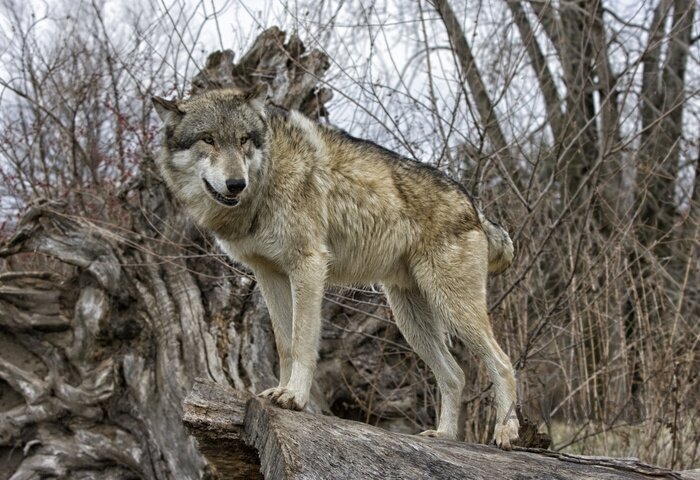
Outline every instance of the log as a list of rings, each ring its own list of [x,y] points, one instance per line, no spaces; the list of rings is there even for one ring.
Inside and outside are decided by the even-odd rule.
[[[599,479],[692,478],[670,470],[644,464],[634,459],[576,456],[546,450],[520,448],[507,452],[492,446],[465,443],[390,432],[370,425],[323,415],[279,409],[267,401],[207,380],[197,379],[184,402],[183,422],[198,442],[201,453],[207,457],[221,478],[264,478],[269,480],[314,479],[494,479]]]

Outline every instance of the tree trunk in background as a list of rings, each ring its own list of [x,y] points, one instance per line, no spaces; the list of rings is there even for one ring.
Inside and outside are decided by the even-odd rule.
[[[638,182],[647,185],[647,192],[641,203],[639,230],[639,239],[643,246],[652,250],[662,261],[671,255],[674,249],[671,233],[674,223],[679,219],[676,210],[675,191],[676,179],[679,169],[680,142],[682,133],[683,107],[685,99],[685,74],[696,5],[694,0],[661,1],[656,9],[644,64],[642,94],[642,142],[638,167]],[[662,63],[660,56],[665,33],[664,29],[665,19],[672,14],[672,22],[667,41],[668,49]]]
[[[473,55],[467,38],[460,22],[457,18],[448,0],[433,0],[433,5],[440,16],[445,27],[453,54],[474,100],[480,123],[483,127],[485,135],[491,143],[491,149],[495,154],[495,162],[499,171],[514,192],[518,194],[518,188],[514,186],[514,182],[504,163],[501,159],[510,159],[509,147],[502,130],[497,113],[491,100]],[[473,175],[475,183],[481,176],[482,162],[480,160]],[[469,95],[465,93],[465,101],[469,102]],[[470,185],[473,190],[477,185]],[[507,161],[508,165],[513,162]]]
[[[682,133],[683,104],[685,99],[685,72],[695,9],[695,0],[661,0],[655,9],[643,62],[641,110],[642,132],[637,165],[637,192],[643,192],[642,197],[637,199],[638,216],[635,222],[636,242],[629,247],[628,261],[636,283],[625,304],[625,334],[629,349],[631,395],[633,403],[643,416],[644,380],[653,373],[643,371],[643,363],[640,358],[639,339],[645,326],[643,318],[649,319],[651,324],[662,325],[670,320],[668,314],[675,306],[666,300],[677,296],[674,292],[680,289],[686,262],[684,257],[672,254],[678,248],[673,244],[680,239],[674,235],[673,228],[679,217],[675,199]],[[667,33],[664,27],[668,15],[672,15],[671,29]],[[676,281],[672,282],[658,273],[665,269]],[[664,61],[660,54],[665,41],[668,45]],[[657,295],[658,291],[670,292],[665,295]]]
[[[545,97],[549,116],[548,121],[555,137],[553,142],[559,149],[556,153],[566,173],[565,180],[561,183],[562,203],[566,204],[582,186],[586,187],[575,198],[580,202],[586,201],[587,195],[593,187],[585,178],[599,158],[600,150],[599,136],[596,130],[596,110],[593,93],[603,86],[597,85],[594,80],[597,69],[601,69],[601,62],[607,65],[608,60],[600,50],[606,42],[602,26],[593,27],[599,21],[601,5],[597,0],[577,0],[564,3],[558,8],[547,2],[530,2],[555,50],[562,69],[566,92],[563,104],[556,109],[552,104],[555,92],[554,85],[542,90]],[[537,40],[530,34],[528,21],[522,11],[522,6],[509,5],[525,43],[529,35],[531,44]],[[527,48],[533,67],[541,64],[532,46]],[[541,87],[550,83],[551,73],[544,74],[537,71]],[[562,109],[566,112],[562,117],[555,114]],[[609,85],[603,85],[609,91]],[[548,68],[544,64],[541,69]]]
[[[197,376],[255,393],[277,384],[277,358],[267,311],[251,277],[234,269],[223,255],[204,255],[217,251],[189,221],[159,179],[152,159],[144,158],[138,180],[123,190],[122,230],[115,229],[116,221],[103,222],[72,216],[61,202],[37,201],[26,213],[15,235],[0,247],[0,254],[12,270],[0,275],[0,433],[0,478],[99,478],[192,479],[210,476],[210,470],[181,424],[182,400]],[[324,306],[324,340],[317,379],[329,397],[323,396],[315,385],[311,408],[329,412],[328,397],[337,411],[366,420],[390,416],[386,423],[408,432],[419,428],[398,415],[408,399],[415,398],[411,368],[416,360],[404,361],[405,389],[381,366],[382,351],[372,339],[398,340],[398,335],[377,295],[347,291],[343,297],[332,293]],[[297,108],[315,119],[325,114],[324,104],[332,95],[317,85],[329,66],[326,55],[316,50],[306,53],[297,36],[285,43],[285,33],[273,27],[262,33],[248,53],[235,65],[230,50],[211,55],[204,70],[193,79],[193,93],[220,87],[246,88],[262,80],[273,87],[272,102],[287,108]],[[357,412],[346,406],[373,390],[376,397],[371,411]],[[402,397],[384,398],[380,393],[389,387]],[[353,320],[361,326],[350,332],[344,325]],[[350,310],[341,306],[353,297]]]
[[[584,260],[577,255],[578,233],[587,230],[591,221],[595,222],[597,229],[607,236],[616,220],[616,207],[621,181],[620,155],[614,152],[619,145],[619,115],[614,93],[615,81],[610,68],[602,14],[602,4],[596,0],[579,0],[555,6],[545,2],[529,2],[554,49],[562,69],[562,79],[566,88],[562,98],[557,91],[552,71],[546,62],[522,3],[514,0],[507,2],[536,75],[547,113],[547,122],[552,132],[554,148],[548,157],[545,171],[549,174],[560,171],[564,174],[559,182],[560,207],[571,223],[571,233],[565,241],[570,244],[570,256],[560,270],[551,272],[552,290],[569,289],[568,297],[579,288],[578,283]],[[581,377],[592,379],[591,386],[586,388],[586,410],[592,418],[603,419],[606,379],[595,372],[602,363],[605,335],[595,321],[588,318],[585,313],[577,318],[577,328],[584,340],[580,345]]]

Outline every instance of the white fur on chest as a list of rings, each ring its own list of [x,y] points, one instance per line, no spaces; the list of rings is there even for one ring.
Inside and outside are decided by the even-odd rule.
[[[281,247],[281,242],[267,241],[262,241],[256,236],[248,236],[231,241],[223,238],[215,237],[217,243],[226,254],[235,261],[242,264],[251,269],[255,272],[256,268],[263,267],[269,268],[272,267],[277,270],[285,270],[282,259],[284,253]]]
[[[255,240],[251,237],[246,237],[233,241],[231,241],[215,236],[216,241],[220,248],[230,257],[235,261],[246,264],[245,258],[259,254],[257,251],[258,249]]]

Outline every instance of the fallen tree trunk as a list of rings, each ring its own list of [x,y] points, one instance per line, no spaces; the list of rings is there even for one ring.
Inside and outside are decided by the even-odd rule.
[[[205,380],[197,380],[185,400],[183,422],[198,441],[200,450],[214,466],[222,479],[264,478],[270,480],[342,478],[347,479],[526,479],[530,478],[567,479],[605,479],[688,478],[676,472],[644,464],[635,459],[574,456],[545,450],[517,448],[508,453],[495,447],[395,433],[362,423],[326,416],[280,409],[257,397]]]

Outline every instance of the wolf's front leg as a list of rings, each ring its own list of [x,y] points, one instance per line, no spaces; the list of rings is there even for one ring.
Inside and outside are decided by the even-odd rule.
[[[321,327],[321,317],[320,313],[327,267],[325,255],[321,254],[313,254],[305,257],[289,274],[293,307],[293,318],[291,352],[291,370],[289,380],[286,385],[264,391],[261,396],[268,398],[282,408],[301,410],[307,404],[315,370]]]
[[[273,269],[258,266],[254,271],[256,279],[266,303],[271,320],[278,354],[280,367],[279,376],[279,387],[287,386],[291,373],[291,360],[292,330],[293,320],[291,287],[288,275]],[[260,394],[267,396],[267,391]]]

